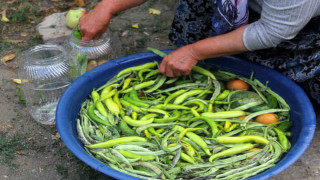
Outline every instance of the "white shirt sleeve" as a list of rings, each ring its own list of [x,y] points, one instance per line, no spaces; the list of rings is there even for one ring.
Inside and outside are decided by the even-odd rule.
[[[293,39],[300,31],[310,20],[314,15],[320,6],[320,0],[264,0],[264,3],[262,5],[261,18],[257,21],[250,24],[245,30],[243,36],[244,45],[245,45],[247,49],[251,51],[268,48],[275,47],[283,41]]]

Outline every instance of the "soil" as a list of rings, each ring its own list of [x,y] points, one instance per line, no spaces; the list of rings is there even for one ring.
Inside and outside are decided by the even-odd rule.
[[[20,86],[12,82],[12,79],[18,77],[17,72],[24,60],[24,56],[25,50],[37,44],[43,43],[36,31],[36,25],[41,22],[44,17],[53,13],[60,12],[64,12],[77,6],[72,0],[61,1],[57,0],[2,0],[0,3],[0,9],[4,9],[7,4],[7,15],[11,22],[7,23],[0,22],[0,58],[12,53],[16,54],[16,58],[6,63],[0,63],[0,162],[0,179],[17,180],[22,180],[31,179],[35,180],[46,179],[50,180],[63,179],[108,179],[110,178],[94,170],[76,158],[65,146],[61,140],[55,126],[48,126],[42,125],[33,120],[29,114],[25,105],[19,99],[18,94],[18,90]],[[168,39],[168,35],[175,10],[177,0],[149,0],[148,2],[138,7],[120,13],[113,18],[109,27],[112,33],[120,39],[122,45],[121,56],[137,53],[145,51],[146,47],[152,47],[160,49],[165,49],[176,48]],[[288,179],[292,180],[309,179],[317,179],[320,175],[320,138],[317,138],[320,134],[319,128],[317,128],[316,134],[310,147],[296,163],[281,173],[270,179]],[[147,8],[153,8],[161,10],[161,15],[150,15]],[[86,4],[86,8],[90,10],[97,4],[98,0],[92,0]],[[130,25],[139,23],[139,28],[135,29]],[[319,123],[319,110],[317,110],[318,118]]]

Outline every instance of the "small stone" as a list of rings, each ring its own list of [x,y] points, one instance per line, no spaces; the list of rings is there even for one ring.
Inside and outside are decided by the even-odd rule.
[[[19,34],[23,37],[29,36],[28,35],[28,33],[24,32],[22,32]]]
[[[72,32],[72,30],[68,28],[65,22],[65,16],[66,12],[62,12],[64,13],[55,13],[50,15],[45,18],[44,19],[41,23],[37,25],[37,30],[44,42],[45,43],[50,43],[63,44],[66,38],[69,38]]]
[[[130,30],[128,30],[124,31],[121,35],[123,37],[128,35],[129,31]]]

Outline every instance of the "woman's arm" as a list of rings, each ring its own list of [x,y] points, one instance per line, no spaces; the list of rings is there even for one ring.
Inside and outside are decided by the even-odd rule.
[[[192,69],[197,63],[200,60],[217,57],[229,55],[236,54],[247,51],[246,47],[244,46],[243,39],[243,33],[248,25],[245,25],[231,32],[221,35],[209,38],[204,39],[192,44],[182,47],[171,53],[166,56],[163,60],[159,67],[159,71],[164,74],[170,77],[175,77],[183,75],[188,75]]]
[[[290,40],[294,38],[305,26],[310,20],[317,12],[319,8],[320,4],[320,0],[264,0],[262,6],[261,17],[258,21],[254,22],[245,30],[244,35],[244,43],[247,49],[251,51],[268,48],[275,47],[280,43],[286,40]]]
[[[107,30],[109,23],[113,15],[119,12],[139,5],[145,2],[147,0],[103,0],[89,13],[81,17],[79,21],[80,28],[82,35],[82,40],[87,41],[91,40],[92,39],[99,39],[103,33]]]

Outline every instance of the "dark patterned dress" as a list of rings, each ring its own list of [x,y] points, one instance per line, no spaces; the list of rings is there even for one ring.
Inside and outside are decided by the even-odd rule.
[[[280,43],[276,48],[272,48],[244,53],[243,55],[252,61],[276,70],[282,73],[304,88],[305,92],[315,101],[320,104],[320,16],[311,19],[311,20],[299,33],[294,39]],[[250,18],[248,18],[249,14],[247,10],[234,8],[235,4],[240,0],[180,0],[178,4],[175,16],[169,36],[170,40],[176,44],[179,47],[199,41],[199,40],[229,32],[243,25],[256,20],[259,19],[259,15],[250,11]],[[243,9],[247,4],[242,4]],[[242,10],[243,14],[238,12]]]

